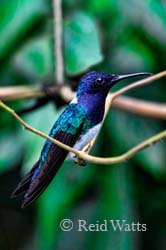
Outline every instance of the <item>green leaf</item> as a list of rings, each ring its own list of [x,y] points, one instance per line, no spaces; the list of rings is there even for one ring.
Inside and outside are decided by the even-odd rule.
[[[132,180],[131,169],[126,167],[125,165],[120,164],[117,166],[109,166],[99,172],[98,177],[98,184],[100,188],[100,196],[99,203],[97,209],[97,213],[96,217],[100,224],[106,220],[107,224],[107,231],[103,231],[98,232],[97,237],[92,238],[93,234],[90,239],[90,244],[91,244],[89,248],[93,248],[97,250],[104,250],[109,249],[120,250],[118,249],[135,250],[135,236],[132,232],[127,232],[124,230],[120,231],[114,231],[110,220],[114,220],[114,224],[116,220],[120,220],[121,225],[122,224],[122,220],[126,220],[126,223],[131,224],[133,221],[137,224],[138,218],[135,209],[135,200],[133,196],[134,184]],[[96,223],[95,219],[92,223]],[[104,241],[107,244],[103,244]]]
[[[44,1],[42,0],[38,0],[34,1],[30,0],[29,1],[25,0],[12,0],[14,1],[7,0],[3,0],[1,4],[0,11],[0,32],[1,36],[0,43],[0,59],[2,59],[17,43],[21,43],[21,41],[26,32],[41,18],[45,12],[46,6]]]
[[[13,133],[7,130],[7,132],[4,132],[3,130],[3,135],[0,136],[0,174],[1,174],[9,169],[15,165],[21,158],[22,147],[21,138],[18,133]]]
[[[110,11],[111,13],[111,17],[113,20],[112,16],[116,10],[117,1],[115,0],[97,0],[99,1],[93,0],[89,0],[91,1],[87,1],[84,3],[86,7],[86,9],[90,10],[91,12],[92,13],[99,18],[101,18],[105,20],[110,20]]]
[[[159,121],[157,122],[152,119],[148,118],[136,117],[138,116],[119,111],[111,112],[111,116],[109,115],[106,125],[109,132],[114,140],[113,145],[117,148],[116,154],[120,155],[121,154],[135,146],[139,143],[160,132],[164,129]],[[151,173],[154,177],[158,178],[162,177],[165,171],[165,141],[156,144],[136,154],[130,161],[134,160],[147,171]]]
[[[46,191],[42,195],[38,201],[38,233],[40,237],[40,249],[43,250],[48,249],[46,250],[51,250],[53,246],[57,243],[58,237],[61,235],[58,233],[63,233],[60,227],[60,221],[65,218],[71,218],[71,213],[74,203],[77,198],[81,196],[88,184],[90,183],[94,173],[94,169],[88,164],[87,168],[80,167],[75,165],[72,161],[68,161],[66,160],[58,172],[54,179],[50,184]]]
[[[81,14],[76,14],[69,20],[64,29],[65,42],[64,43],[65,48],[64,50],[66,65],[66,70],[69,75],[75,75],[87,70],[90,67],[100,62],[102,59],[100,48],[99,34],[98,33],[97,27],[94,21],[90,16],[80,13]],[[15,55],[14,59],[13,64],[17,71],[18,72],[23,75],[30,78],[41,78],[50,77],[53,71],[53,54],[52,39],[47,35],[45,35],[32,40],[23,46],[19,52]]]
[[[150,70],[154,67],[155,63],[155,59],[148,47],[144,43],[137,35],[133,37],[133,33],[127,32],[126,33],[122,35],[121,39],[117,43],[117,45],[112,54],[111,59],[114,63],[114,67],[117,68],[121,67],[120,68],[125,72],[131,72],[137,70],[138,72],[143,70],[146,69],[146,71]]]
[[[47,35],[43,35],[45,36],[38,37],[35,39],[33,39],[22,47],[19,51],[20,52],[16,53],[12,63],[14,67],[18,73],[32,79],[37,79],[50,78],[53,73],[53,58],[52,53],[53,49],[51,49],[52,47],[52,43],[51,38]]]
[[[70,18],[65,26],[65,34],[64,38],[65,44],[65,53],[66,71],[69,75],[73,75],[78,74],[87,70],[92,66],[102,61],[102,56],[100,46],[100,42],[98,29],[94,19],[90,16],[86,14],[82,13],[77,13]]]
[[[149,36],[151,40],[152,38],[161,45],[165,45],[165,10],[164,3],[161,1],[152,0],[148,1],[133,1],[129,0],[125,1],[121,0],[116,2],[119,9],[119,11],[123,17],[124,19],[123,18],[124,24],[125,22],[127,26],[132,23],[132,24],[136,26],[136,25],[141,29],[143,29],[148,39],[147,33]],[[126,27],[126,30],[130,27],[133,25]]]

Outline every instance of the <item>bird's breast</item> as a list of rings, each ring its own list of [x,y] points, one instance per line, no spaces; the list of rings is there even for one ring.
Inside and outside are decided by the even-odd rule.
[[[97,135],[101,127],[101,123],[98,124],[89,129],[83,134],[82,134],[76,142],[74,146],[74,148],[78,150],[82,150],[93,138]],[[74,157],[75,159],[75,154],[74,154],[70,152],[69,154],[69,158],[73,159]]]

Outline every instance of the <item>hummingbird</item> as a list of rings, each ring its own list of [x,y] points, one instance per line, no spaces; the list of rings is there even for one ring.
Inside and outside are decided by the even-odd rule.
[[[78,150],[81,150],[96,136],[100,129],[104,115],[106,98],[109,91],[115,84],[122,80],[133,77],[144,76],[148,76],[152,74],[146,72],[121,75],[111,74],[101,72],[91,71],[82,76],[77,87],[76,96],[67,106],[55,122],[49,134],[49,136],[65,144]],[[74,160],[76,156],[72,153],[65,150],[54,144],[50,140],[46,139],[39,158],[30,171],[25,175],[12,194],[12,198],[24,193],[24,198],[21,207],[24,208],[28,206],[38,198],[47,187],[57,173],[62,164],[67,156]]]

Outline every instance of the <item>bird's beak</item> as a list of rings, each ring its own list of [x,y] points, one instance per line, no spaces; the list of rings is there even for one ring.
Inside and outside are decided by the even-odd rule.
[[[153,74],[146,72],[142,72],[140,73],[136,73],[121,75],[115,75],[112,80],[113,83],[115,84],[120,81],[125,79],[134,77],[145,76],[149,76]]]

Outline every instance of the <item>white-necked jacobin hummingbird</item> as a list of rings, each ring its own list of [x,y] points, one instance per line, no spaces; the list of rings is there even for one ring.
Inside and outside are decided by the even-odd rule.
[[[54,138],[65,144],[80,150],[89,142],[90,142],[100,129],[104,114],[106,97],[111,87],[121,80],[132,77],[150,75],[149,73],[137,73],[122,75],[107,74],[107,73],[93,71],[86,74],[81,78],[77,89],[76,96],[65,109],[56,121],[48,135]],[[36,200],[47,187],[61,166],[68,154],[68,152],[54,144],[50,141],[46,140],[40,155],[39,159],[30,172],[26,174],[15,190],[12,195],[14,197],[19,195],[25,193],[24,199],[22,204],[22,208],[26,207]],[[75,154],[69,153],[70,158],[74,158]]]

